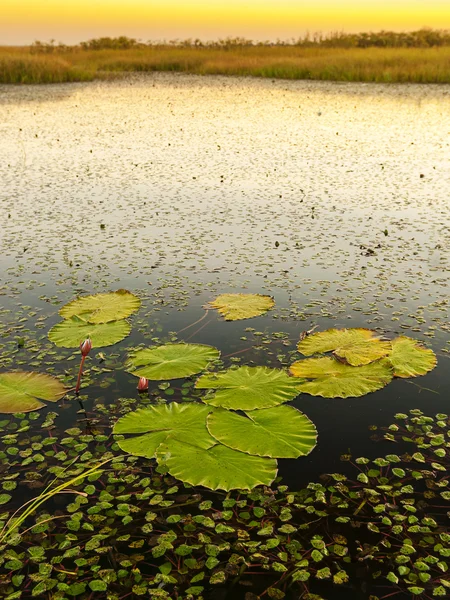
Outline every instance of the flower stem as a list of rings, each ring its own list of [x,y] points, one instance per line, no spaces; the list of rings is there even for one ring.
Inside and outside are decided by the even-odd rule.
[[[77,381],[75,392],[77,395],[79,392],[79,388],[80,390],[82,372],[84,364],[85,358],[87,358],[83,355],[82,354],[80,365]]]

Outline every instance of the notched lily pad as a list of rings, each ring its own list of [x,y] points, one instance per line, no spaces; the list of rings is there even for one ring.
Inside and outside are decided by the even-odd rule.
[[[262,315],[273,307],[276,304],[271,296],[256,294],[223,294],[218,296],[215,300],[209,303],[210,307],[217,309],[220,314],[228,321],[232,321],[251,318]]]
[[[88,323],[76,315],[57,324],[50,330],[48,335],[49,339],[59,347],[74,348],[78,347],[81,342],[88,337],[91,339],[93,347],[97,348],[101,347],[110,346],[121,341],[128,336],[131,330],[130,324],[125,320],[113,321],[106,323],[94,324]]]
[[[212,397],[203,400],[213,406],[218,406],[229,409],[242,410],[250,410],[273,407],[293,399],[299,394],[299,381],[291,377],[283,370],[258,366],[254,367],[243,366],[236,369],[232,369],[219,373],[205,374],[196,381],[195,388],[200,389],[206,389],[217,390]]]
[[[252,489],[259,485],[270,485],[277,476],[277,460],[253,456],[237,451],[220,444],[215,445],[208,449],[201,448],[175,440],[168,440],[167,444],[162,444],[157,451],[158,462],[164,464],[167,468],[169,473],[181,481],[196,486],[203,486],[213,490]]]
[[[127,290],[120,289],[114,292],[91,295],[78,298],[61,308],[59,314],[66,319],[77,316],[89,323],[99,324],[124,319],[128,317],[140,308],[141,302],[139,298]]]
[[[0,413],[9,414],[19,412],[30,412],[46,406],[41,400],[49,402],[55,402],[61,399],[67,392],[67,388],[57,379],[49,375],[32,372],[17,371],[17,372],[0,373]]]
[[[207,420],[207,426],[210,433],[217,441],[229,447],[252,455],[276,458],[296,458],[310,453],[317,444],[317,430],[308,417],[292,406],[279,406],[274,408],[252,411],[243,416],[233,412],[219,409],[208,415]]]
[[[153,406],[126,414],[115,423],[113,430],[113,434],[144,434],[117,441],[120,448],[127,453],[154,459],[156,449],[170,437],[170,444],[176,440],[184,442],[207,449],[213,446],[216,442],[209,433],[206,426],[206,418],[211,409],[202,404],[179,404],[175,402],[165,405]]]
[[[189,344],[179,343],[152,347],[137,351],[129,360],[127,364],[127,370],[137,377],[145,377],[151,380],[165,380],[183,378],[196,374],[204,370],[211,361],[219,359],[220,351],[211,346],[199,344]]]
[[[365,365],[388,355],[391,351],[391,345],[389,341],[382,341],[377,337],[375,332],[368,329],[358,328],[351,329],[331,329],[313,334],[300,341],[297,346],[298,351],[306,356],[332,351],[338,356],[346,360],[349,365],[356,366]]]
[[[302,360],[294,363],[289,367],[293,376],[311,380],[301,383],[299,387],[302,392],[317,396],[329,398],[336,398],[359,397],[382,388],[393,379],[392,368],[387,360],[378,361],[367,365],[356,367],[342,363],[330,357],[322,357]]]
[[[413,377],[424,375],[435,368],[437,361],[435,353],[430,349],[426,348],[414,339],[405,336],[401,336],[392,340],[392,351],[388,357],[389,362],[392,364],[394,371],[394,376],[402,378]]]

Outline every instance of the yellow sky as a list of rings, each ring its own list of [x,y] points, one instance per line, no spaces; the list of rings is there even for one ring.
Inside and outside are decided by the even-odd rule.
[[[324,31],[337,30],[354,31],[387,29],[408,30],[425,26],[450,29],[450,0],[193,0],[1,0],[0,25],[0,44],[20,44],[29,43],[36,39],[47,40],[51,38],[70,43],[104,35],[127,35],[145,40],[152,39],[196,38],[209,39],[230,36],[242,36],[254,39],[270,39],[295,37],[307,31]]]

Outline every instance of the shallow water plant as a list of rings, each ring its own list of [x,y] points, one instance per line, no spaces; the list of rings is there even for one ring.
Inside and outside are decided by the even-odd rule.
[[[310,356],[314,354],[332,351],[339,357],[345,360],[349,365],[356,366],[363,366],[388,355],[392,349],[390,341],[381,341],[376,333],[368,329],[355,328],[353,329],[330,329],[325,331],[314,333],[306,337],[298,343],[297,348],[299,352],[306,356]]]
[[[259,410],[253,410],[243,415],[222,409],[215,410],[207,416],[207,428],[211,435],[222,444],[234,449],[256,456],[282,458],[296,458],[309,454],[317,444],[317,430],[313,423],[302,413],[292,406],[276,406],[278,407]]]
[[[236,596],[246,593],[249,600],[259,597],[301,599],[335,598],[339,586],[344,597],[442,598],[447,591],[450,547],[446,515],[450,500],[445,469],[449,466],[449,416],[443,413],[430,418],[416,410],[396,415],[396,423],[374,433],[393,446],[377,459],[345,457],[345,472],[329,473],[295,492],[278,483],[253,489],[214,493],[181,486],[167,471],[147,459],[117,454],[118,448],[103,434],[88,435],[76,428],[56,433],[46,442],[48,434],[34,437],[34,444],[45,444],[59,452],[51,458],[50,470],[67,483],[92,467],[92,461],[111,459],[107,469],[69,486],[80,493],[60,512],[61,506],[34,513],[0,549],[0,596],[26,599],[49,593],[58,600],[138,596],[186,600],[213,596],[218,588]],[[72,474],[70,455],[82,441],[91,464],[82,461],[78,472]],[[5,479],[6,483],[32,484],[38,474],[19,470],[15,479]],[[195,463],[191,454],[183,456],[188,471]],[[128,402],[121,402],[111,408],[127,410]],[[9,500],[3,510],[13,505]],[[2,467],[7,459],[0,457]],[[224,466],[223,477],[229,477]]]
[[[211,346],[200,344],[172,343],[139,350],[131,355],[126,366],[127,370],[137,377],[144,377],[150,380],[166,380],[184,378],[198,373],[207,368],[210,363],[220,357],[220,351]]]
[[[363,396],[368,393],[376,391],[382,388],[392,380],[393,374],[390,364],[386,361],[377,361],[367,365],[356,367],[342,363],[330,357],[312,358],[295,362],[290,367],[290,371],[294,377],[309,380],[300,383],[299,388],[301,392],[328,398],[342,398]]]
[[[277,475],[277,458],[296,458],[310,453],[317,444],[317,431],[313,423],[299,411],[292,407],[284,406],[261,410],[253,410],[243,416],[223,409],[215,409],[199,403],[180,404],[173,402],[130,412],[122,417],[114,424],[113,433],[134,437],[117,438],[119,448],[131,455],[157,459],[159,464],[166,468],[170,474],[191,485],[202,485],[214,490],[251,489],[259,485],[270,485]]]
[[[120,289],[114,292],[104,293],[80,297],[70,302],[60,309],[59,314],[65,319],[69,319],[76,316],[91,324],[101,324],[124,319],[128,317],[139,309],[141,305],[140,299],[129,291]]]
[[[388,358],[394,369],[394,376],[404,378],[424,375],[433,369],[437,365],[437,360],[436,356],[432,350],[424,347],[416,340],[405,336],[401,336],[392,340],[392,350]]]
[[[262,315],[275,306],[275,302],[271,296],[256,294],[221,294],[214,300],[209,303],[209,307],[215,308],[227,321],[232,321],[246,319]]]
[[[46,374],[31,372],[18,371],[14,372],[0,373],[0,413],[8,414],[22,412],[27,413],[44,407],[46,405],[41,401],[52,402],[56,402],[65,396],[68,390],[58,379]]]
[[[214,393],[204,398],[204,402],[213,406],[237,410],[251,410],[272,407],[294,399],[299,393],[299,381],[291,377],[283,370],[260,366],[254,367],[243,366],[216,373],[208,373],[198,378],[195,384],[196,389],[214,390]]]
[[[76,315],[57,323],[51,328],[48,335],[50,341],[59,347],[71,348],[75,348],[79,346],[80,342],[88,337],[93,341],[93,345],[98,348],[114,345],[127,337],[131,330],[131,326],[127,320],[109,321],[111,322],[96,324],[88,323],[83,319]]]

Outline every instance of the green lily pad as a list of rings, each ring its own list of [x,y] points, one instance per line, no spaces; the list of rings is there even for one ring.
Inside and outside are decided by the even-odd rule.
[[[291,377],[283,370],[258,366],[254,367],[243,366],[236,369],[230,369],[221,373],[209,373],[202,376],[196,381],[195,388],[200,389],[213,389],[217,392],[210,398],[205,398],[203,401],[213,406],[219,406],[227,409],[244,410],[250,410],[273,407],[293,399],[299,394],[299,381]]]
[[[213,490],[252,489],[259,485],[270,485],[277,476],[277,461],[274,459],[251,456],[219,444],[207,449],[187,444],[177,440],[168,440],[168,444],[162,444],[157,451],[158,462],[164,464],[167,468],[169,473],[181,481],[196,486],[203,486]]]
[[[358,366],[365,365],[388,355],[391,351],[391,344],[387,341],[381,341],[372,330],[357,328],[352,329],[331,329],[321,332],[316,333],[306,337],[298,343],[297,348],[300,353],[306,356],[310,356],[314,354],[332,351],[338,356],[345,359],[347,363],[353,366]]]
[[[317,430],[309,418],[292,406],[278,406],[278,407],[252,411],[243,416],[233,412],[219,409],[208,415],[207,420],[207,427],[210,434],[219,442],[233,449],[253,455],[275,458],[296,458],[310,453],[317,443]]]
[[[189,344],[180,343],[176,344],[169,344],[151,348],[140,350],[131,357],[127,365],[127,370],[137,377],[145,377],[151,380],[163,380],[183,378],[196,374],[204,370],[210,362],[219,358],[220,354],[219,350],[211,346],[199,344]]]
[[[59,347],[74,348],[78,347],[81,342],[88,337],[91,339],[93,347],[97,348],[106,346],[110,346],[122,340],[129,335],[131,328],[130,324],[126,320],[112,321],[107,323],[93,324],[85,321],[76,315],[57,324],[50,330],[48,335],[49,339]]]
[[[176,440],[206,449],[212,447],[216,442],[209,433],[206,426],[206,418],[211,409],[204,405],[195,403],[181,404],[175,402],[165,405],[158,405],[128,413],[119,419],[115,424],[113,430],[113,434],[145,434],[117,441],[120,448],[127,453],[154,459],[156,449],[170,437],[170,443]]]
[[[20,412],[29,412],[40,409],[46,405],[40,401],[55,402],[62,398],[67,393],[67,388],[57,379],[49,375],[32,372],[27,372],[19,371],[15,372],[0,373],[0,413],[8,414]]]
[[[290,371],[294,376],[313,380],[301,383],[299,387],[302,392],[317,396],[332,398],[338,397],[342,398],[362,396],[380,389],[392,380],[393,374],[389,362],[385,360],[374,362],[368,365],[354,367],[340,362],[330,357],[322,357],[302,360],[294,363],[290,366]]]
[[[415,340],[405,336],[401,336],[392,340],[392,351],[388,358],[394,369],[394,376],[402,378],[413,377],[424,375],[433,369],[437,365],[437,360],[436,356],[432,350],[424,347],[420,343]]]
[[[251,318],[262,315],[273,307],[275,303],[272,297],[266,295],[254,294],[222,294],[208,304],[213,308],[217,309],[220,314],[228,321],[232,321]]]
[[[120,289],[115,292],[95,294],[78,298],[61,308],[59,314],[66,319],[77,316],[89,323],[97,324],[120,320],[128,317],[140,308],[141,302],[139,298],[127,290]]]

